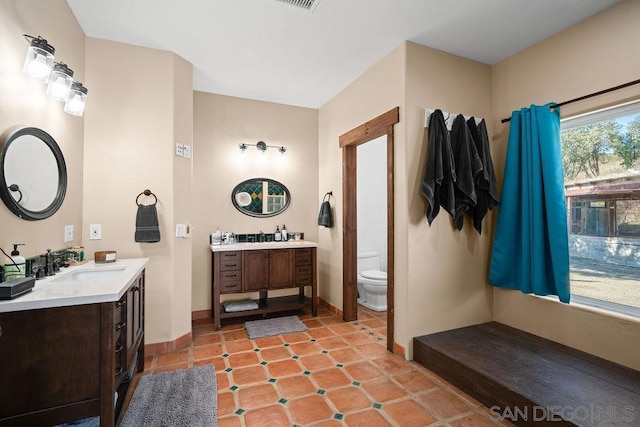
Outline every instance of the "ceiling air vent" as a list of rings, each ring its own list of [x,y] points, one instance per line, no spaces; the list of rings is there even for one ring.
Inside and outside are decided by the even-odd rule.
[[[287,4],[308,10],[313,13],[317,6],[320,2],[320,0],[276,0],[286,4]]]

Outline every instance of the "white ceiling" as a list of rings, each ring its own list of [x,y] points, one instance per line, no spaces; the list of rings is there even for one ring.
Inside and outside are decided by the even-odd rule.
[[[87,36],[175,52],[194,65],[194,90],[307,107],[319,108],[404,40],[410,41],[488,64],[493,64],[615,4],[618,0],[321,0],[313,12],[273,0],[66,0]]]

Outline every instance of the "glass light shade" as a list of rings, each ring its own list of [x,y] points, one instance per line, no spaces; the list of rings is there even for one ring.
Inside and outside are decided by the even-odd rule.
[[[84,112],[88,90],[79,82],[74,82],[71,87],[68,98],[65,104],[64,111],[70,114],[77,116],[82,116]]]
[[[67,67],[65,63],[56,63],[51,72],[47,89],[47,94],[58,101],[66,102],[68,98],[73,81],[73,71]]]
[[[49,75],[53,66],[54,56],[55,49],[47,43],[47,41],[39,37],[40,38],[33,38],[27,52],[22,72],[31,78],[44,83],[48,83]]]

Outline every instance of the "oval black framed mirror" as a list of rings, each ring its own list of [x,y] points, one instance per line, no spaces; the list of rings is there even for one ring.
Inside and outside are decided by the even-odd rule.
[[[234,187],[231,196],[233,205],[242,213],[253,217],[271,217],[279,214],[286,210],[290,203],[291,197],[289,191],[286,186],[275,180],[266,178],[253,178],[244,181]]]
[[[66,193],[67,183],[67,169],[61,149],[51,135],[43,130],[33,127],[18,127],[9,130],[2,135],[2,149],[0,153],[0,197],[9,210],[17,216],[26,220],[41,220],[50,217],[61,207]]]

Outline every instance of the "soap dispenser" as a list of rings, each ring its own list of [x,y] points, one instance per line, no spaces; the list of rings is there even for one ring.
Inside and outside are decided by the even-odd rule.
[[[277,227],[276,225],[276,230],[274,236],[274,240],[276,241],[280,241],[282,240],[282,236],[281,232],[278,225]]]
[[[288,239],[288,232],[286,228],[286,225],[283,224],[283,229],[282,227],[281,233],[282,241],[287,241]]]
[[[10,257],[9,255],[5,264],[3,268],[5,281],[25,277],[26,273],[26,267],[25,258],[21,256],[17,247],[25,244],[13,244],[13,250]]]

